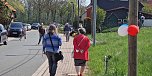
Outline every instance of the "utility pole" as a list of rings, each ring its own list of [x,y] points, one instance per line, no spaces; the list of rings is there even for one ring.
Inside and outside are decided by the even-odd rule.
[[[94,47],[96,44],[96,10],[97,4],[97,0],[93,0],[93,43]]]
[[[77,25],[78,28],[79,26],[79,7],[80,3],[79,0],[78,1],[78,15],[77,22],[78,20]]]
[[[129,51],[128,54],[129,52],[128,58],[129,56],[128,61],[128,76],[137,76],[137,36],[134,36],[128,35],[128,45]],[[135,24],[133,25],[138,25],[138,0],[129,0],[129,25]]]

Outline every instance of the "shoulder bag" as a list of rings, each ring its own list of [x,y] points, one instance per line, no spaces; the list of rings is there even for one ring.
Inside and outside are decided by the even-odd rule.
[[[56,61],[63,60],[64,56],[63,57],[62,51],[59,51],[59,53],[54,53],[54,56]],[[54,46],[52,40],[51,36],[50,38],[50,33],[49,35],[50,41],[53,48],[53,51],[55,51]]]

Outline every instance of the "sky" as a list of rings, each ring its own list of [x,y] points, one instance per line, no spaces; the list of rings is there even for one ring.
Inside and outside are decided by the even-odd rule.
[[[85,3],[84,3],[81,5],[85,4],[83,5],[88,6],[90,4],[90,0],[86,0]]]
[[[86,5],[89,5],[90,4],[90,0],[86,0]]]

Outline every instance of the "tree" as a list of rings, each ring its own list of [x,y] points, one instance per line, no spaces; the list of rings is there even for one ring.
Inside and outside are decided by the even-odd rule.
[[[4,6],[4,2],[0,1],[0,23],[4,25],[7,25],[11,20],[11,16],[10,18],[11,12],[11,11],[5,4]]]
[[[19,0],[13,0],[15,1],[9,0],[6,1],[9,3],[12,7],[13,5],[13,9],[14,8],[18,11],[22,13],[26,12],[25,11],[25,7],[24,9],[23,3],[22,5]]]
[[[26,17],[27,16],[23,14],[25,14],[25,8],[24,4],[21,3],[20,0],[12,0],[14,1],[10,0],[7,0],[8,3],[14,8],[15,8],[16,12],[17,19],[16,17],[15,21],[23,21]]]
[[[101,25],[104,20],[106,12],[102,9],[98,7],[97,10],[97,21],[96,19],[97,26],[96,27],[99,32],[101,31]]]
[[[27,7],[23,6],[25,5],[20,4],[20,6],[21,6],[23,7],[19,7],[15,6],[19,4],[15,4],[17,3],[16,2],[18,3],[18,0],[15,0],[15,2],[11,2],[11,0],[9,0],[11,3],[13,7],[15,7],[16,10],[17,8],[17,16],[18,14],[17,20],[19,20],[23,22],[27,22],[29,23],[36,22],[40,22],[40,23],[42,22],[46,24],[50,24],[49,23],[54,21],[63,23],[67,23],[66,22],[71,20],[72,15],[71,11],[72,13],[72,7],[71,2],[73,2],[74,3],[75,11],[73,12],[77,12],[77,5],[76,0],[27,0]],[[74,13],[76,14],[78,13]]]
[[[145,3],[144,4],[143,12],[148,13],[152,13],[152,5]]]

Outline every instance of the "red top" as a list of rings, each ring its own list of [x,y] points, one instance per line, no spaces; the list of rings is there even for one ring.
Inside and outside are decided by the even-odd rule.
[[[88,60],[89,59],[88,54],[88,50],[90,46],[90,41],[88,37],[82,34],[78,34],[80,35],[75,36],[73,41],[74,49],[74,59],[79,59]],[[77,51],[75,50],[83,50],[83,52]],[[79,46],[78,47],[78,45],[79,45]]]

